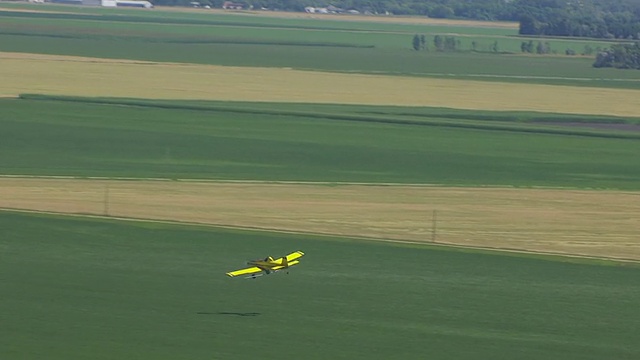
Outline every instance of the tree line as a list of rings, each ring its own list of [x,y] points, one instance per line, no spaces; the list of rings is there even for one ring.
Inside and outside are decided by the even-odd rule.
[[[592,66],[597,68],[608,67],[612,67],[620,69],[636,69],[640,70],[640,41],[630,44],[616,44],[607,49],[595,48],[589,45],[585,45],[581,55],[586,56],[592,55],[596,52],[596,59]],[[414,34],[412,41],[412,46],[415,51],[429,51],[434,50],[438,52],[448,52],[465,51],[461,46],[461,42],[453,36],[439,35],[434,35],[432,42],[425,34]],[[520,49],[522,53],[528,53],[541,55],[550,54],[557,54],[557,50],[552,50],[549,41],[538,41],[528,40],[521,43]],[[488,51],[479,49],[479,45],[476,41],[472,41],[470,48],[465,50],[475,52],[479,51],[496,53],[500,53],[498,42],[496,41],[489,45]],[[566,48],[564,53],[569,56],[578,55],[576,51],[570,48]]]
[[[461,41],[453,36],[435,35],[433,38],[432,49],[439,52],[450,52],[463,51],[461,44]],[[430,51],[431,49],[428,39],[424,34],[415,34],[412,41],[412,46],[415,51]],[[487,52],[487,50],[481,50],[478,42],[474,40],[471,43],[469,50],[476,52]],[[499,46],[497,41],[495,41],[489,44],[488,51],[494,53],[499,53]]]
[[[640,39],[640,2],[636,0],[588,0],[572,1],[550,0],[528,0],[537,6],[528,5],[523,8],[523,12],[520,18],[520,27],[519,31],[520,35],[553,36],[562,36],[619,39]],[[540,3],[546,3],[544,8],[539,8]]]
[[[640,41],[633,44],[618,44],[611,46],[611,48],[604,51],[598,52],[593,66],[598,68],[603,67],[612,67],[622,69],[635,69],[640,70]]]

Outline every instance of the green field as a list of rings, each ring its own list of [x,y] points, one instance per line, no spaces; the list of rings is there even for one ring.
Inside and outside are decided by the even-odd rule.
[[[0,303],[3,313],[0,341],[3,358],[92,359],[134,358],[139,359],[250,359],[259,354],[286,354],[307,359],[387,359],[391,358],[470,359],[493,359],[516,354],[522,359],[638,359],[636,328],[640,320],[638,268],[547,258],[496,255],[448,250],[442,248],[395,246],[338,239],[225,230],[157,224],[60,218],[0,213],[3,291]],[[277,255],[297,248],[307,252],[303,264],[287,274],[278,274],[257,280],[228,279],[223,273],[241,266],[245,260],[270,254]]]
[[[464,24],[460,25],[453,23],[449,25],[404,23],[401,17],[395,22],[384,22],[354,21],[317,18],[296,18],[295,13],[290,17],[277,17],[263,16],[258,12],[249,13],[219,12],[202,11],[198,12],[179,12],[158,10],[150,11],[138,11],[137,9],[58,6],[32,6],[21,4],[1,3],[0,8],[0,16],[25,19],[60,19],[65,20],[149,24],[226,26],[291,29],[336,30],[369,32],[373,31],[384,32],[398,32],[413,33],[427,30],[444,33],[464,33],[471,32],[478,35],[516,35],[518,30],[498,25],[494,27],[489,21],[486,26],[472,27]],[[43,12],[20,12],[6,11],[16,8],[23,10],[38,11]]]
[[[0,134],[0,164],[5,174],[224,179],[316,181],[381,182],[470,185],[552,186],[561,187],[638,189],[640,144],[637,133],[622,133],[540,125],[534,121],[584,121],[587,117],[489,112],[479,112],[391,107],[338,106],[304,105],[197,102],[137,102],[140,106],[122,106],[117,103],[137,103],[130,100],[111,100],[114,104],[94,104],[92,99],[74,99],[82,102],[0,99],[4,111],[0,114],[3,130]],[[593,117],[596,121],[636,122],[632,119]]]
[[[639,89],[640,72],[593,68],[590,57],[564,56],[564,50],[605,47],[612,43],[593,40],[548,39],[557,56],[522,56],[516,29],[503,27],[342,21],[199,12],[181,12],[1,3],[0,8],[0,59],[25,71],[7,70],[7,83],[0,96],[0,175],[233,180],[285,181],[336,182],[423,184],[462,187],[474,186],[523,187],[576,188],[601,194],[597,189],[614,189],[617,201],[609,202],[607,218],[621,221],[632,235],[636,226],[624,205],[640,191],[640,118],[527,112],[477,111],[440,108],[272,103],[205,101],[96,98],[18,94],[27,91],[44,93],[51,89],[23,63],[33,53],[198,64],[264,68],[256,83],[280,67],[328,72],[379,74],[577,86],[619,110],[635,92],[626,90],[605,98],[606,88]],[[0,359],[253,359],[264,356],[309,359],[639,359],[637,328],[640,321],[638,263],[485,251],[429,245],[405,245],[314,235],[299,235],[167,223],[21,213],[0,209]],[[308,254],[290,274],[277,274],[256,280],[230,279],[223,273],[242,267],[246,260],[299,250]],[[597,250],[614,243],[622,249],[636,249],[636,244],[600,228],[585,236],[585,228],[555,225],[566,233],[539,240],[542,245],[564,240],[592,247],[594,256],[607,256]],[[98,202],[107,214],[108,184],[103,196],[44,186],[24,189],[41,204],[47,197],[53,210],[87,214],[69,205],[67,191],[94,208]],[[522,231],[513,237],[531,242],[531,233],[544,234],[552,215],[539,205],[515,207]],[[73,58],[54,58],[31,64],[62,84],[74,82]],[[447,53],[432,51],[434,35],[455,35],[463,51]],[[495,202],[482,209],[504,222],[504,198],[490,198]],[[153,98],[162,87],[171,88],[171,80],[143,87],[139,96]],[[431,51],[412,51],[413,34],[426,34]],[[464,214],[466,204],[447,204],[447,211],[437,213],[442,224],[450,214]],[[169,219],[177,219],[191,198],[172,203]],[[564,199],[573,217],[591,210]],[[368,202],[348,216],[381,209],[379,205]],[[479,100],[451,93],[460,108]],[[314,206],[313,197],[290,195],[293,202]],[[477,239],[478,231],[471,218],[465,234]],[[175,86],[192,100],[200,90]],[[198,200],[216,201],[216,196],[193,191]],[[95,79],[111,79],[107,63]],[[4,206],[38,208],[27,200]],[[69,66],[57,71],[45,65],[60,61]],[[54,13],[16,12],[5,9],[58,11]],[[123,77],[128,85],[136,81],[133,70]],[[403,212],[401,217],[390,228],[407,225]],[[519,101],[499,98],[496,107]],[[537,87],[548,95],[560,87]],[[586,100],[581,100],[569,112],[579,112]],[[522,201],[540,201],[532,191]],[[497,41],[500,51],[492,53],[489,46]],[[25,57],[10,57],[8,52],[23,52]],[[99,80],[78,83],[105,86]],[[431,223],[417,230],[426,235]],[[272,200],[257,204],[267,209]],[[474,40],[478,51],[469,51]]]
[[[95,14],[69,14],[31,13],[0,11],[3,26],[0,30],[0,51],[82,56],[117,59],[260,67],[286,67],[327,71],[390,74],[468,79],[637,89],[640,83],[639,72],[592,68],[593,57],[562,56],[567,48],[581,53],[588,44],[592,49],[609,47],[610,43],[605,41],[570,39],[544,39],[559,56],[520,56],[520,44],[530,39],[518,38],[516,29],[507,29],[461,26],[426,25],[274,18],[221,14],[124,11],[110,13],[104,9],[95,9]],[[452,34],[460,41],[460,52],[436,52],[433,45],[433,36]],[[430,51],[415,52],[411,48],[411,40],[415,33],[425,34]],[[497,41],[500,54],[492,54],[489,47]],[[476,43],[477,52],[471,52],[472,42]]]

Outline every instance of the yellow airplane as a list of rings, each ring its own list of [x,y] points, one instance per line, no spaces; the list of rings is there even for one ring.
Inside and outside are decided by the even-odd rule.
[[[297,251],[283,257],[275,259],[270,256],[264,259],[253,260],[246,263],[252,267],[246,268],[226,273],[229,277],[234,277],[242,275],[250,275],[245,278],[255,278],[259,276],[271,274],[272,273],[283,269],[287,269],[292,266],[299,264],[299,259],[305,254],[301,251]]]

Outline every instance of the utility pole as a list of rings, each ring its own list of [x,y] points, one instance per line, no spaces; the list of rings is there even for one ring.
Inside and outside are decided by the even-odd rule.
[[[437,228],[437,210],[434,209],[433,211],[432,220],[432,242],[434,243],[436,242]]]
[[[105,187],[104,198],[104,208],[103,213],[104,211],[104,216],[109,216],[109,184],[107,183]]]

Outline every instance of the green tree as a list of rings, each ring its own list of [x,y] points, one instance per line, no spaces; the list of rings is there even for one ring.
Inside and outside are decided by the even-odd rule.
[[[491,46],[491,51],[495,53],[498,53],[499,51],[499,46],[498,41],[494,41],[494,42]]]
[[[586,45],[585,46],[582,54],[585,55],[592,55],[594,53],[594,49],[589,45],[588,44]]]
[[[544,42],[544,43],[539,41],[537,44],[536,49],[536,53],[539,54],[548,54],[551,52],[551,48],[549,43],[548,42]]]
[[[421,47],[421,43],[420,38],[418,34],[414,35],[412,43],[413,48],[415,51],[419,51]]]
[[[593,65],[595,67],[612,67],[622,69],[640,69],[640,42],[636,42],[635,44],[618,44],[614,45],[609,49],[599,52]]]
[[[434,38],[434,47],[435,47],[437,51],[444,51],[444,40],[441,35],[435,35]]]
[[[452,18],[454,15],[454,10],[449,7],[445,5],[438,5],[430,12],[430,16],[434,18]]]
[[[522,52],[531,53],[533,52],[534,45],[532,40],[527,41],[529,42],[522,42],[521,45],[521,50]]]
[[[519,27],[519,34],[524,35],[535,35],[539,34],[539,25],[537,20],[532,16],[528,14],[524,14],[520,20]]]
[[[457,47],[457,43],[455,37],[449,36],[448,36],[444,38],[444,51],[456,51]]]

